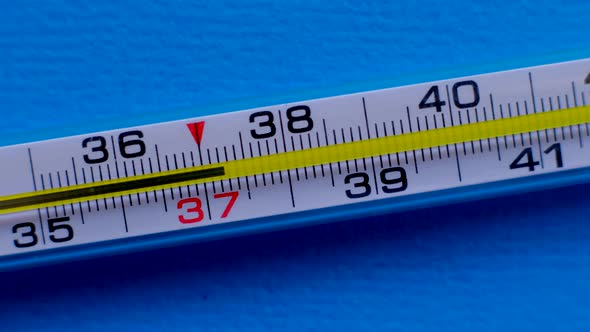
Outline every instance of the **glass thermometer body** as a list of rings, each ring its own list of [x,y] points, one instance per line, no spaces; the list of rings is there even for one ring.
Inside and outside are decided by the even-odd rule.
[[[0,270],[91,256],[108,254],[330,221],[392,211],[585,182],[590,179],[590,132],[588,122],[582,118],[553,127],[531,127],[525,131],[510,127],[500,136],[482,132],[481,136],[437,142],[433,138],[445,128],[463,127],[514,118],[538,119],[540,114],[565,111],[586,114],[590,100],[590,59],[548,65],[259,108],[255,109],[11,146],[0,148],[0,207],[6,211],[0,215]],[[371,150],[378,140],[394,146],[389,150]],[[187,171],[200,168],[218,170],[197,176]],[[355,147],[365,152],[344,154],[343,145]],[[51,192],[68,191],[52,201]],[[247,165],[232,173],[230,165]],[[248,165],[245,160],[258,160]],[[270,162],[280,166],[269,168]]]

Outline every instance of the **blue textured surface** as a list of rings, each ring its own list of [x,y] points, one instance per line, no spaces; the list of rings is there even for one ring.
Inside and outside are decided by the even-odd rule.
[[[275,233],[0,274],[0,322],[2,330],[119,329],[157,330],[188,327],[195,329],[364,329],[374,327],[408,330],[425,330],[590,329],[590,265],[588,185],[561,189]],[[368,6],[345,1],[333,6],[318,1],[279,3],[255,2],[138,2],[122,7],[113,0],[81,5],[62,0],[50,2],[0,2],[0,143],[11,143],[203,113],[189,113],[188,108],[231,101],[254,107],[249,98],[295,91],[315,91],[352,82],[371,81],[487,64],[497,67],[579,58],[589,46],[585,16],[590,6],[582,1],[508,1],[489,7],[457,1]]]

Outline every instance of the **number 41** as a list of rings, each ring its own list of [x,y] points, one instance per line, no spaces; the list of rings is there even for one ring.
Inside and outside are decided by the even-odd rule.
[[[510,165],[510,169],[528,168],[531,172],[535,170],[535,166],[539,166],[540,162],[535,160],[533,155],[533,151],[531,147],[527,147],[522,151]],[[556,143],[543,150],[544,154],[549,154],[553,152],[555,153],[556,166],[559,168],[563,167],[563,161],[560,143]]]

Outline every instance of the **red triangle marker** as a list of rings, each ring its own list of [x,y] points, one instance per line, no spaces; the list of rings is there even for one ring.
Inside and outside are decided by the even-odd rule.
[[[197,144],[200,145],[201,142],[204,129],[205,122],[203,121],[198,121],[200,122],[192,123],[188,123],[187,126]]]

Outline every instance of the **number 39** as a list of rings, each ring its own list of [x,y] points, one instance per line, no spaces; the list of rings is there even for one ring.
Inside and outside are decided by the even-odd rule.
[[[383,185],[381,188],[384,193],[392,193],[404,191],[406,190],[408,186],[406,172],[402,167],[393,167],[384,169],[380,173],[380,181]],[[372,190],[370,183],[370,178],[368,174],[363,172],[359,172],[346,175],[344,182],[346,184],[351,184],[358,190],[348,189],[345,192],[346,196],[351,199],[362,198],[370,195]],[[390,175],[396,173],[399,175],[396,177],[391,177]]]

